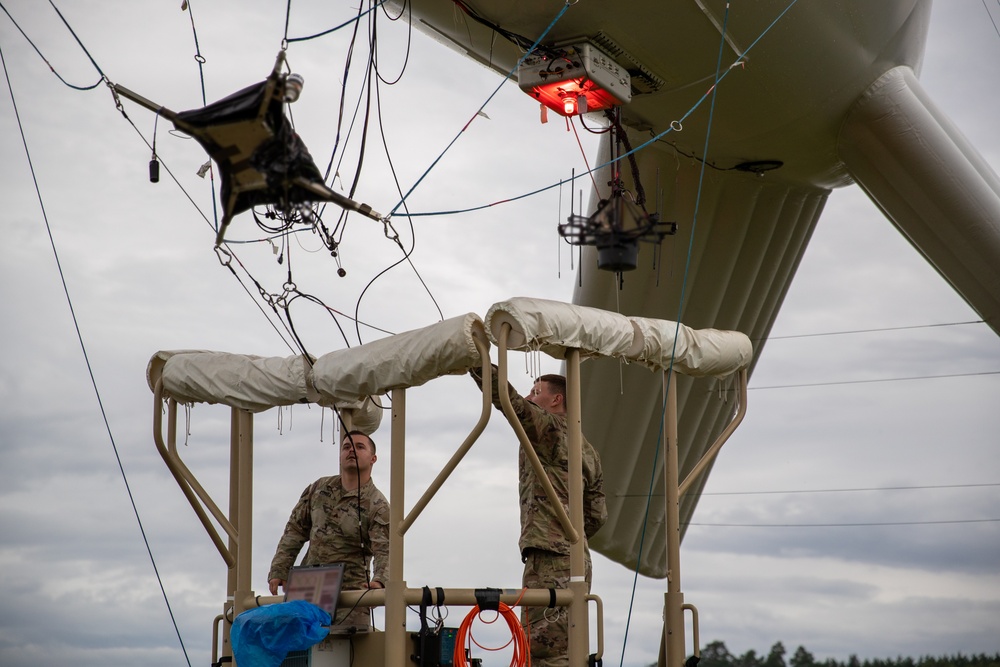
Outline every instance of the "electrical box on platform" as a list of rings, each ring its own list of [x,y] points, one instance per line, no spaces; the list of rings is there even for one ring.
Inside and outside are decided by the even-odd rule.
[[[331,635],[309,649],[301,651],[291,651],[279,667],[356,667],[360,665],[384,665],[384,653],[385,633],[378,631],[362,632],[351,635]]]
[[[454,654],[458,629],[442,627],[437,630],[424,633],[410,633],[413,644],[414,652],[411,656],[411,660],[416,664],[425,667],[452,667],[454,663]]]

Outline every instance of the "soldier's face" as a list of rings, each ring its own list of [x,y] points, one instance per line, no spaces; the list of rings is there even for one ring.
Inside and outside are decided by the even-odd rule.
[[[362,472],[370,470],[377,457],[373,451],[371,440],[363,435],[356,434],[343,438],[340,459],[341,465],[341,470],[348,470]]]
[[[548,382],[539,380],[535,382],[533,388],[525,399],[546,411],[552,412],[558,402],[559,394],[553,391]]]

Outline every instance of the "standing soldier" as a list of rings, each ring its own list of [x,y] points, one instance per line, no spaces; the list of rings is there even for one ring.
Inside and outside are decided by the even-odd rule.
[[[521,532],[519,546],[524,567],[522,584],[530,588],[568,588],[570,577],[570,544],[544,489],[523,450],[519,450],[518,464]],[[507,391],[514,410],[525,432],[565,510],[569,511],[569,484],[566,409],[566,378],[560,375],[548,374],[538,377],[527,398],[522,397],[508,383]],[[563,667],[568,665],[568,612],[566,608],[526,607],[522,619],[528,626],[532,667]],[[589,538],[606,522],[607,514],[600,458],[590,443],[583,439],[584,533]],[[585,542],[586,581],[589,587],[592,580],[592,563],[589,549]],[[493,370],[493,404],[500,409],[497,372]],[[471,376],[482,388],[482,376],[473,368]]]
[[[376,446],[371,437],[359,431],[350,431],[343,440],[340,455],[340,475],[320,478],[305,489],[293,510],[277,547],[268,576],[270,593],[275,596],[287,583],[288,575],[305,541],[310,542],[302,565],[345,564],[342,586],[344,590],[359,590],[384,587],[388,576],[389,526],[389,503],[371,480],[372,467],[377,459]],[[370,609],[337,610],[333,624],[365,631],[371,628]],[[374,571],[369,578],[369,566],[374,559]]]

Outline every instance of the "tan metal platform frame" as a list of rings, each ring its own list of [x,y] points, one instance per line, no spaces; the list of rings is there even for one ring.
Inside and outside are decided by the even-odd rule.
[[[165,442],[162,430],[162,379],[154,387],[153,436],[158,450],[228,567],[227,596],[222,613],[214,620],[212,662],[219,663],[221,626],[221,656],[232,657],[229,632],[233,619],[247,609],[283,601],[283,596],[257,596],[252,587],[253,414],[243,409],[231,408],[229,516],[225,515],[181,459],[176,448],[177,401],[167,400],[167,434]],[[385,606],[385,632],[357,635],[354,661],[361,667],[403,667],[410,664],[405,614],[407,606],[421,603],[422,588],[408,588],[404,576],[404,537],[417,518],[482,433],[492,413],[492,373],[488,341],[473,339],[482,357],[483,393],[482,411],[476,426],[405,517],[405,439],[406,389],[393,389],[391,421],[390,526],[389,580],[384,590],[341,592],[340,605]],[[567,396],[566,400],[569,431],[570,509],[565,514],[512,408],[506,391],[499,396],[506,416],[560,516],[560,521],[571,544],[570,588],[555,591],[556,606],[569,607],[569,664],[581,667],[604,656],[603,606],[598,596],[588,593],[584,573],[582,461],[582,429],[580,391],[580,351],[568,350],[566,357]],[[664,372],[665,414],[663,435],[668,569],[659,665],[681,667],[685,659],[684,610],[692,612],[694,653],[699,653],[697,609],[684,601],[680,579],[679,497],[702,475],[746,414],[747,372],[745,368],[737,374],[738,409],[734,417],[689,475],[679,483],[676,394],[669,370]],[[513,589],[503,589],[500,600],[509,605],[549,606],[549,589]],[[499,339],[498,368],[499,387],[508,385],[507,338],[511,327],[503,325]],[[476,605],[475,589],[442,589],[449,605]],[[596,604],[597,651],[590,653],[588,601]],[[212,519],[223,529],[224,539]]]

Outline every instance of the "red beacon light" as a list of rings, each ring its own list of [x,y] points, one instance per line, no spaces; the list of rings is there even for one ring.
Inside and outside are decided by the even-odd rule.
[[[631,102],[631,81],[628,72],[588,42],[545,52],[536,52],[524,58],[518,71],[518,83],[520,88],[539,101],[546,107],[566,117],[604,110]]]

